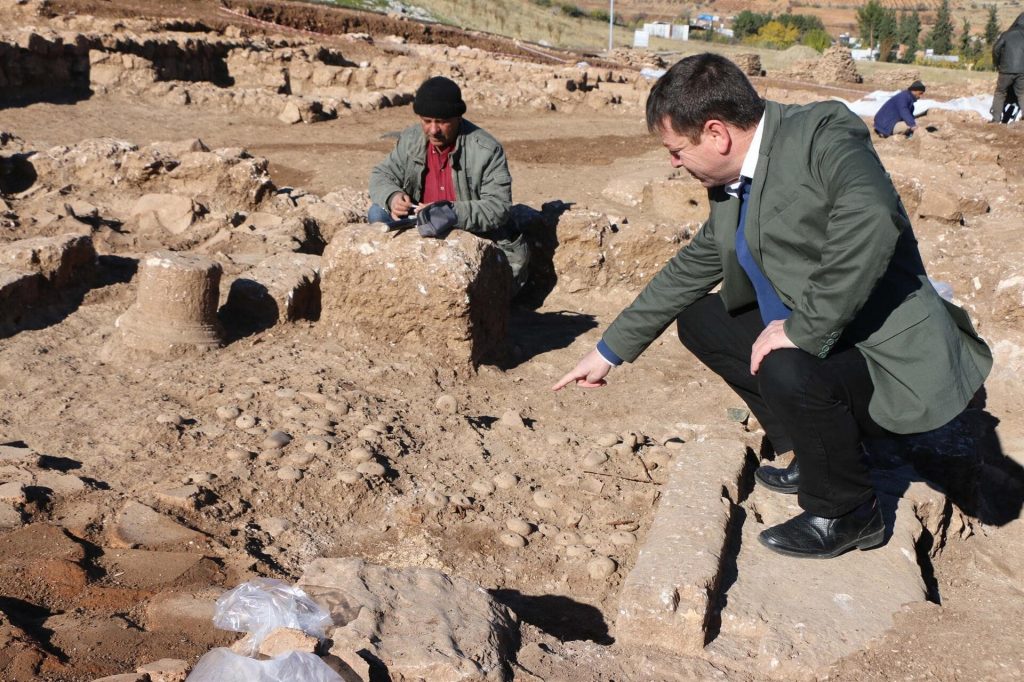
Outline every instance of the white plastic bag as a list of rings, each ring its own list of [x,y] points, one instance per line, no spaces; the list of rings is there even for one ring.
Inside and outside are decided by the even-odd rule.
[[[186,679],[186,682],[344,682],[343,678],[317,656],[311,653],[292,651],[278,656],[272,659],[262,661],[237,654],[226,648],[215,648],[201,658]]]
[[[249,655],[255,655],[265,637],[273,630],[280,627],[294,628],[322,639],[326,636],[326,628],[332,624],[331,616],[299,588],[279,580],[268,578],[257,578],[240,585],[226,593],[217,600],[213,622],[217,628],[251,634]]]

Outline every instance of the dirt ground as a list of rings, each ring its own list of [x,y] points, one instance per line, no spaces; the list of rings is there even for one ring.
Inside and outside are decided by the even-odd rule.
[[[590,682],[641,679],[637,661],[611,637],[618,590],[634,559],[635,547],[616,556],[620,570],[600,581],[538,539],[522,551],[497,542],[506,517],[528,514],[529,501],[522,488],[481,493],[478,484],[500,473],[574,494],[581,462],[599,434],[634,432],[656,443],[688,429],[740,438],[756,449],[759,440],[726,412],[740,402],[666,334],[633,366],[615,370],[605,390],[551,392],[548,387],[585,353],[638,288],[628,285],[552,291],[537,306],[518,304],[512,312],[506,361],[458,378],[418,362],[383,363],[325,338],[315,322],[299,322],[238,340],[213,353],[145,362],[103,353],[115,333],[114,321],[136,298],[130,261],[141,253],[103,252],[102,283],[59,320],[0,339],[0,443],[22,443],[87,483],[85,489],[56,500],[29,500],[30,524],[0,533],[0,612],[43,654],[37,679],[78,681],[134,670],[137,665],[165,657],[194,661],[211,647],[236,639],[198,620],[178,620],[153,606],[157,598],[228,588],[255,574],[295,579],[306,562],[319,556],[356,556],[381,564],[429,566],[478,582],[514,610],[524,622],[517,678]],[[992,376],[982,412],[988,426],[972,501],[960,503],[971,529],[933,549],[929,569],[933,600],[905,606],[886,635],[820,673],[826,679],[1010,680],[1024,677],[1019,629],[1024,621],[1024,536],[1020,514],[1024,475],[1024,418],[1014,366]],[[268,160],[273,183],[319,194],[365,191],[370,170],[393,145],[393,133],[414,122],[410,106],[387,108],[307,125],[285,126],[273,117],[136,100],[113,94],[62,104],[39,102],[0,110],[0,126],[41,150],[103,136],[143,144],[200,138],[208,148],[239,147]],[[877,146],[886,166],[928,190],[950,193],[972,167],[1000,169],[1007,179],[984,190],[992,209],[967,226],[926,219],[914,221],[931,276],[952,283],[991,342],[1020,343],[1019,301],[1006,300],[1004,282],[1020,260],[1022,128],[942,115],[933,117],[935,142],[885,140]],[[510,161],[515,201],[536,208],[555,200],[620,217],[649,220],[638,207],[615,202],[603,191],[614,178],[642,171],[669,177],[668,157],[646,130],[639,108],[578,109],[572,113],[484,108],[466,115],[503,142]],[[334,428],[347,451],[367,424],[382,431],[378,445],[399,475],[351,486],[337,480],[334,464],[317,462],[295,483],[279,481],[268,460],[245,466],[224,457],[232,445],[259,449],[216,419],[217,408],[235,404],[271,423],[295,404],[323,413],[323,404],[302,403],[306,392],[349,404]],[[218,560],[108,548],[106,526],[129,499],[150,503],[156,491],[196,483],[210,493],[204,505],[174,513],[219,549]],[[658,473],[650,483],[625,470],[615,481],[617,496],[586,511],[594,533],[631,526],[641,539],[654,514]],[[172,14],[227,21],[204,3],[60,1],[55,10],[103,15]],[[823,96],[820,87],[755,78],[758,89],[799,102]],[[439,509],[425,501],[428,491],[475,496],[485,502]],[[442,393],[457,398],[456,414],[440,413],[434,404]],[[288,518],[291,528],[272,536],[263,519]],[[5,668],[4,680],[31,680],[18,664]],[[517,410],[526,425],[506,428],[501,416]],[[941,462],[931,462],[937,485],[948,485]],[[17,653],[19,638],[5,634],[4,649]],[[7,229],[3,241],[32,236]],[[751,678],[738,664],[729,679]],[[870,83],[839,95],[856,98]],[[981,148],[995,150],[991,156],[971,158]]]

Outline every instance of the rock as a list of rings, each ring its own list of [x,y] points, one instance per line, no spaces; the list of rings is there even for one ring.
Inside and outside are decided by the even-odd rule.
[[[216,411],[218,418],[227,421],[233,420],[239,417],[241,413],[240,407],[232,406],[219,406]]]
[[[27,273],[37,273],[45,279],[47,285],[54,291],[74,287],[81,288],[89,285],[94,274],[97,260],[97,255],[91,238],[84,235],[68,234],[56,237],[37,237],[9,242],[0,245],[0,269],[6,268]]]
[[[523,519],[519,518],[511,518],[506,521],[506,527],[512,532],[525,537],[531,534],[534,530],[534,526]]]
[[[507,546],[515,548],[521,548],[526,546],[527,542],[526,538],[519,534],[512,532],[504,532],[499,535],[499,539],[501,543]]]
[[[729,421],[742,423],[747,421],[750,416],[749,410],[745,408],[729,407],[726,411],[726,416]]]
[[[677,654],[698,654],[703,650],[709,621],[712,615],[716,591],[723,572],[723,556],[730,516],[729,500],[723,497],[723,490],[736,490],[743,472],[746,450],[742,441],[709,441],[687,445],[671,463],[668,483],[664,485],[656,515],[634,565],[623,583],[616,626],[617,640],[627,644],[662,647]]]
[[[5,336],[17,331],[21,328],[32,308],[40,299],[45,288],[45,280],[38,273],[13,270],[6,267],[0,267],[0,335]]]
[[[303,121],[302,114],[299,107],[295,101],[288,101],[284,108],[278,116],[278,120],[282,122],[290,125],[299,123]]]
[[[257,423],[255,416],[243,414],[235,420],[235,425],[240,429],[244,430],[253,428]]]
[[[216,562],[197,552],[156,551],[139,549],[125,549],[105,548],[101,562],[110,582],[122,588],[145,590],[156,590],[173,586],[180,587],[192,584],[200,584],[205,580],[217,574],[219,569]]]
[[[274,430],[263,440],[263,449],[281,449],[290,444],[292,440],[292,436],[285,432],[278,430]]]
[[[484,480],[474,480],[471,485],[472,490],[479,495],[484,496],[488,496],[494,493],[495,487],[492,482]]]
[[[369,461],[373,458],[373,453],[367,448],[363,446],[358,446],[349,451],[348,456],[353,463],[361,463]]]
[[[158,594],[150,600],[145,609],[145,627],[148,632],[180,633],[184,630],[192,631],[215,630],[212,622],[216,609],[216,601],[222,592],[217,589],[209,589],[194,593],[183,593],[177,590]]]
[[[378,462],[370,460],[372,461],[361,462],[356,468],[357,472],[366,476],[379,477],[383,477],[386,472],[386,468]]]
[[[130,214],[137,219],[141,227],[154,226],[176,235],[184,233],[192,226],[204,209],[190,197],[173,194],[159,194],[155,193],[145,195],[139,198],[130,210]]]
[[[159,490],[154,492],[154,496],[157,501],[162,504],[174,508],[184,510],[190,510],[197,509],[200,505],[200,501],[204,494],[203,490],[199,486],[193,485],[188,485],[172,488]]]
[[[15,463],[33,466],[39,466],[40,455],[30,448],[25,446],[10,444],[0,445],[0,464]]]
[[[0,501],[15,504],[24,504],[27,500],[25,485],[15,482],[0,484]]]
[[[606,579],[612,575],[617,570],[617,565],[615,561],[608,557],[601,556],[593,559],[588,563],[587,568],[588,574],[594,579]]]
[[[331,652],[344,660],[354,651],[364,650],[384,665],[392,679],[449,682],[472,680],[495,682],[511,679],[510,663],[513,659],[518,635],[518,624],[513,615],[476,584],[426,568],[389,568],[368,564],[358,559],[316,559],[305,570],[298,584],[314,599],[328,606],[334,623],[345,623],[328,634],[333,643]]]
[[[283,467],[277,471],[277,477],[284,481],[294,482],[302,479],[304,475],[302,471],[293,467]]]
[[[281,253],[263,260],[255,267],[243,273],[231,283],[227,301],[221,311],[224,316],[238,325],[266,327],[302,319],[314,320],[319,318],[321,310],[320,271],[321,258],[315,255],[296,253]]]
[[[479,364],[484,358],[495,355],[503,344],[508,321],[508,303],[511,293],[511,272],[493,243],[456,229],[446,240],[421,239],[413,231],[395,236],[380,232],[378,226],[356,224],[338,232],[324,253],[322,274],[323,310],[320,325],[329,336],[365,347],[386,349],[390,363],[396,354],[415,357],[417,362],[454,367]]]
[[[509,409],[504,412],[498,421],[499,424],[507,428],[516,429],[522,429],[525,425],[523,418],[517,410]]]
[[[151,682],[151,679],[149,675],[144,673],[127,673],[123,674],[119,674],[96,679],[92,682]]]
[[[21,512],[16,505],[10,502],[0,502],[0,529],[9,529],[18,527],[23,524],[23,520]]]
[[[541,509],[552,509],[558,504],[559,500],[557,496],[545,490],[539,490],[534,493],[533,498],[534,504]]]
[[[458,401],[454,396],[447,394],[443,394],[437,398],[435,405],[435,409],[442,414],[456,414],[458,410]]]
[[[229,449],[225,455],[230,461],[241,462],[248,461],[254,457],[254,453],[243,448],[235,446]]]
[[[151,508],[136,501],[127,501],[106,528],[107,540],[112,546],[126,548],[139,547],[155,549],[205,544],[205,535],[188,528],[163,515]]]
[[[189,669],[189,665],[185,660],[164,658],[138,667],[136,672],[148,674],[150,678],[151,682],[185,682]]]
[[[938,188],[926,188],[923,193],[917,212],[919,217],[935,219],[950,224],[962,224],[964,214],[960,206],[959,198],[954,194]]]
[[[509,490],[515,487],[518,482],[518,477],[510,472],[504,471],[506,472],[500,472],[493,477],[492,481],[496,488],[503,490]]]
[[[310,653],[314,653],[319,643],[317,637],[307,634],[299,629],[284,627],[279,627],[270,631],[259,645],[258,654],[271,658],[289,651],[298,651]]]
[[[272,536],[278,536],[292,527],[292,523],[286,519],[278,517],[270,517],[258,520],[260,527]]]

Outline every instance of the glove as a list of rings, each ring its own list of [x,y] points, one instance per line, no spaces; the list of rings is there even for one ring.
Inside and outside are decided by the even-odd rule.
[[[425,237],[443,239],[456,225],[458,219],[452,203],[447,201],[441,201],[429,205],[419,211],[417,225],[417,229],[420,236]]]

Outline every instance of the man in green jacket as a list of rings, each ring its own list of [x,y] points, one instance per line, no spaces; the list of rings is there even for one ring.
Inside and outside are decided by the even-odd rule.
[[[503,147],[494,137],[461,116],[467,111],[459,86],[450,79],[438,76],[426,80],[417,90],[412,107],[421,122],[402,131],[394,149],[371,173],[369,191],[372,204],[368,217],[369,222],[384,222],[389,224],[428,212],[430,221],[420,221],[420,235],[442,238],[452,229],[462,229],[493,241],[505,255],[512,271],[515,291],[525,283],[529,258],[528,242],[511,221],[511,178]]]
[[[785,469],[762,466],[755,474],[758,483],[778,492],[797,493],[802,514],[760,533],[761,542],[774,551],[794,556],[829,558],[855,547],[868,549],[884,542],[885,529],[860,446],[865,436],[919,432],[941,427],[964,409],[991,369],[991,354],[963,311],[941,299],[928,279],[907,214],[873,147],[865,124],[839,102],[787,106],[762,100],[739,68],[721,56],[701,53],[678,62],[653,87],[647,103],[647,124],[667,146],[673,167],[685,169],[709,190],[710,216],[698,234],[656,276],[606,331],[600,343],[554,386],[602,387],[612,366],[635,359],[675,320],[681,342],[746,401],[777,453],[794,452],[793,463]]]

